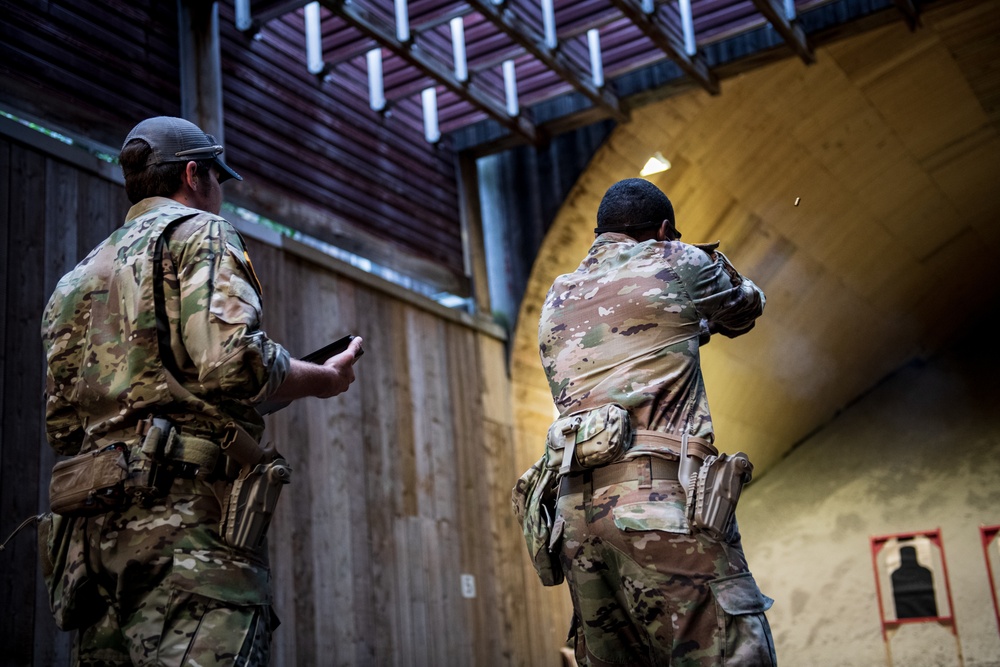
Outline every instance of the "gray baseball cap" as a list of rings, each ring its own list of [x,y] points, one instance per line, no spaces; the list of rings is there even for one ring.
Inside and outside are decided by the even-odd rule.
[[[135,126],[125,139],[123,147],[134,139],[142,139],[153,149],[145,166],[174,162],[186,162],[213,159],[220,171],[220,183],[232,178],[243,180],[241,176],[224,163],[220,156],[224,149],[214,138],[189,121],[175,117],[162,116],[146,119]]]

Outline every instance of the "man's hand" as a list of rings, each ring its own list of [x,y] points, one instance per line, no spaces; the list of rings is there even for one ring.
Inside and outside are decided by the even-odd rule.
[[[335,396],[348,390],[350,384],[354,382],[355,376],[353,366],[357,359],[362,348],[363,338],[356,337],[351,340],[347,350],[325,361],[322,367],[332,370],[325,392],[316,394],[319,398],[327,398]]]
[[[354,337],[344,352],[332,357],[321,364],[312,363],[292,358],[287,378],[267,400],[268,403],[286,403],[300,398],[311,397],[327,398],[338,395],[348,390],[349,386],[355,379],[353,365],[360,355],[363,341],[360,337]]]

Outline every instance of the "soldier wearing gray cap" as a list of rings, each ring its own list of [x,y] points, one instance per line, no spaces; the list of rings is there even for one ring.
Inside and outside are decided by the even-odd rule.
[[[261,329],[262,293],[241,235],[220,215],[223,181],[242,178],[221,159],[222,146],[191,122],[178,118],[160,117],[143,120],[128,134],[119,157],[132,207],[125,222],[59,282],[44,312],[41,331],[47,359],[46,436],[57,453],[70,457],[54,468],[50,497],[53,512],[40,523],[45,578],[56,623],[64,630],[78,630],[74,654],[78,665],[267,664],[272,630],[276,627],[264,533],[270,514],[247,525],[246,493],[261,491],[271,512],[289,469],[275,452],[259,447],[264,424],[255,406],[265,400],[288,401],[307,396],[329,397],[348,390],[362,339],[321,365],[295,360]]]
[[[230,179],[243,180],[241,176],[225,164],[219,156],[224,152],[224,148],[216,142],[213,136],[204,132],[198,127],[185,119],[172,117],[156,117],[142,121],[129,133],[124,142],[125,147],[134,139],[144,140],[149,146],[150,152],[145,166],[173,163],[185,163],[192,160],[211,160],[220,171],[219,178],[220,183]]]

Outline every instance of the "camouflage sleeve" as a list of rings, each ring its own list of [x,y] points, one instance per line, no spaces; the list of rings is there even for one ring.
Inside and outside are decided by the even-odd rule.
[[[691,246],[689,252],[702,256],[695,260],[685,262],[686,271],[679,272],[688,289],[697,310],[707,324],[709,332],[721,334],[731,338],[744,334],[752,329],[756,320],[762,313],[766,300],[763,291],[750,280],[739,273],[724,254],[716,250],[708,252]]]
[[[239,234],[226,220],[212,216],[206,224],[182,225],[172,237],[170,245],[177,266],[181,297],[180,328],[185,350],[198,371],[198,381],[209,391],[218,391],[232,398],[254,402],[264,400],[284,381],[290,364],[288,352],[261,331],[261,289]]]

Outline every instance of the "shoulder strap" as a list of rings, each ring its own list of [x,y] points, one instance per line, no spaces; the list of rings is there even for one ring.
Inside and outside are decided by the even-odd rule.
[[[163,257],[163,246],[171,231],[180,223],[197,216],[200,212],[180,216],[166,224],[159,233],[154,243],[153,264],[153,289],[158,349],[162,364],[166,370],[179,380],[182,375],[170,348],[170,341],[169,320],[166,314],[163,282],[164,278]]]

